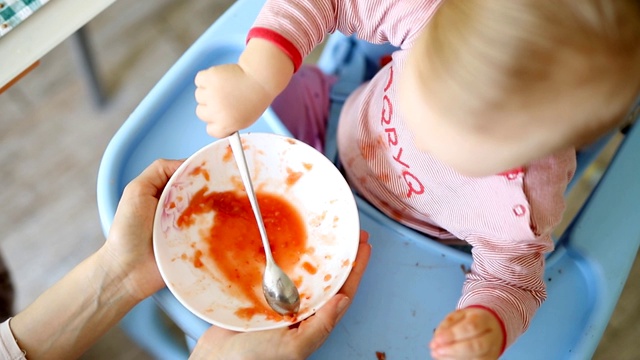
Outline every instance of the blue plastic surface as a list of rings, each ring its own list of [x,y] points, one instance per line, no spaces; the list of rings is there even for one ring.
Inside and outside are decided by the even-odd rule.
[[[134,311],[130,311],[121,321],[120,325],[132,340],[133,340],[141,347],[158,359],[169,360],[180,360],[187,359],[189,354],[189,350],[185,345],[185,341],[176,337],[174,332],[170,330],[166,321],[162,316],[160,308],[155,304],[153,298],[149,298],[144,300],[136,306]]]
[[[591,357],[604,331],[637,253],[640,242],[640,223],[637,218],[640,201],[640,126],[634,126],[607,172],[577,218],[548,259],[545,274],[549,296],[532,321],[530,329],[504,354],[503,359],[585,359]],[[349,311],[324,345],[311,357],[315,359],[373,359],[376,351],[385,352],[390,359],[429,359],[428,343],[437,325],[446,314],[455,308],[464,278],[462,267],[469,267],[471,260],[469,255],[442,245],[421,234],[395,223],[362,200],[358,199],[362,227],[371,234],[372,257],[358,293]],[[196,41],[148,94],[115,135],[105,152],[98,175],[98,206],[104,233],[108,232],[124,186],[157,158],[186,158],[212,140],[206,133],[204,124],[196,119],[193,79],[197,71],[215,64],[235,61],[243,48],[245,36],[262,4],[262,0],[240,0]],[[189,312],[166,289],[153,296],[155,301],[190,338],[197,339],[209,325]],[[248,131],[288,134],[273,112],[269,110]],[[147,324],[138,322],[137,327],[155,326],[151,321]],[[149,334],[158,329],[149,328]]]

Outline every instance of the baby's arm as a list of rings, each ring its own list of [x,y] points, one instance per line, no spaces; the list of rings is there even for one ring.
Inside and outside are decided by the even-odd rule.
[[[546,291],[542,276],[544,269],[544,254],[552,249],[551,238],[545,237],[534,241],[503,244],[485,239],[472,239],[474,247],[472,267],[464,284],[463,295],[458,305],[458,310],[448,316],[438,327],[431,344],[432,354],[436,359],[496,359],[506,347],[527,329],[530,320],[546,297]]]
[[[195,81],[197,86],[195,97],[198,104],[196,111],[197,116],[207,123],[207,132],[214,137],[222,137],[249,126],[256,121],[259,117],[288,84],[293,74],[301,64],[304,57],[323,39],[325,34],[335,27],[336,18],[332,0],[290,2],[277,0],[270,0],[265,4],[248,36],[248,43],[237,64],[229,64],[212,67],[197,74]]]
[[[196,111],[197,116],[207,123],[207,132],[213,137],[224,137],[236,131],[249,126],[258,119],[275,98],[286,86],[290,80],[294,69],[293,64],[289,57],[271,42],[257,38],[249,41],[237,64],[229,64],[212,67],[197,74],[195,81],[197,87],[195,97],[198,104]]]
[[[302,61],[324,38],[326,34],[339,30],[347,35],[357,33],[359,37],[370,42],[379,43],[389,42],[400,47],[408,38],[416,35],[437,7],[438,1],[410,0],[401,1],[391,0],[368,1],[362,0],[267,0],[248,36],[249,41],[237,64],[216,66],[200,72],[196,77],[197,116],[207,123],[207,132],[214,137],[222,137],[254,123],[274,99],[288,84],[294,71],[301,65]]]
[[[517,177],[503,179],[499,176],[483,179],[492,190],[493,206],[488,206],[485,200],[473,202],[475,192],[482,183],[478,179],[446,196],[461,196],[452,203],[465,204],[459,208],[445,210],[473,214],[484,214],[481,222],[471,223],[452,220],[442,226],[460,238],[465,239],[473,246],[473,264],[465,282],[458,308],[463,310],[476,305],[483,306],[495,313],[495,318],[503,322],[506,338],[504,348],[508,347],[527,329],[530,320],[546,297],[546,287],[543,279],[545,254],[553,249],[552,231],[562,219],[564,208],[564,192],[575,171],[575,153],[571,148],[555,155],[532,162],[525,168],[522,185],[517,185]],[[508,189],[514,186],[521,186],[528,205],[528,217],[521,217],[508,211],[518,195]],[[522,239],[510,241],[506,239]]]
[[[237,64],[229,64],[212,67],[197,74],[195,81],[197,87],[195,97],[198,104],[196,111],[197,116],[207,123],[207,132],[214,137],[222,137],[249,126],[256,121],[259,117],[288,84],[293,74],[301,64],[303,59],[324,37],[326,33],[335,27],[336,18],[332,0],[290,2],[277,0],[269,0],[264,6],[248,35],[248,43]]]

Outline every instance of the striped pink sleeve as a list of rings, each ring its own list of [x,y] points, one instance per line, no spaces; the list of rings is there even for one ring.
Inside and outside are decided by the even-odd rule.
[[[466,240],[473,245],[473,262],[463,287],[463,295],[459,301],[458,308],[480,306],[492,309],[503,323],[506,332],[505,347],[510,345],[528,328],[530,320],[546,297],[546,288],[542,277],[544,270],[544,254],[552,250],[553,244],[550,238],[530,242],[514,243],[508,245],[487,239],[476,238]]]
[[[564,210],[564,192],[575,171],[575,151],[569,150],[533,163],[525,170],[524,189],[530,208],[530,226],[535,238],[527,240],[514,240],[510,241],[491,239],[481,236],[471,236],[467,241],[473,245],[473,262],[471,270],[466,279],[463,289],[463,295],[458,304],[459,308],[478,306],[492,309],[503,323],[506,337],[505,347],[511,345],[528,327],[531,319],[547,295],[543,277],[545,268],[545,254],[553,250],[553,241],[550,234],[560,221]]]
[[[247,41],[253,38],[261,38],[271,41],[293,60],[296,71],[306,56],[319,44],[323,41],[326,35],[337,30],[347,35],[357,33],[359,38],[374,43],[390,42],[397,46],[402,46],[407,41],[413,39],[435,11],[440,0],[380,0],[376,1],[362,0],[267,0],[248,36]]]

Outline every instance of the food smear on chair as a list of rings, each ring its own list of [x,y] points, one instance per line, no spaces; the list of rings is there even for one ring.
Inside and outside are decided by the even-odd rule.
[[[209,187],[205,186],[194,194],[187,207],[175,222],[177,226],[184,229],[197,223],[194,217],[202,215],[213,216],[212,227],[200,231],[202,240],[208,244],[208,251],[197,257],[193,264],[197,268],[202,266],[202,257],[209,257],[229,284],[228,290],[235,296],[243,297],[251,305],[237,310],[236,316],[248,320],[257,315],[262,315],[271,320],[280,320],[284,318],[269,307],[262,292],[262,275],[266,260],[257,224],[248,198],[244,191],[209,192]],[[280,195],[258,191],[257,196],[263,219],[275,261],[286,273],[291,274],[296,265],[300,262],[303,255],[312,251],[307,246],[307,235],[305,225],[299,212],[290,202]]]

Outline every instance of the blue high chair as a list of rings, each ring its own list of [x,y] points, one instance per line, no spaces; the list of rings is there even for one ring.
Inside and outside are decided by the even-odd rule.
[[[640,237],[640,125],[630,129],[605,174],[569,228],[558,241],[556,249],[547,258],[545,277],[548,289],[548,299],[537,312],[528,331],[503,355],[503,359],[586,359],[592,356],[611,316],[638,250]],[[471,255],[439,243],[390,219],[361,199],[357,198],[362,228],[369,232],[373,249],[369,265],[350,309],[324,345],[313,355],[312,359],[373,359],[376,351],[385,352],[390,359],[429,359],[428,343],[438,323],[454,308],[460,295],[464,276],[463,269],[470,267]],[[198,71],[216,64],[235,62],[244,47],[245,37],[264,0],[239,0],[194,43],[140,103],[109,143],[102,160],[98,176],[98,207],[104,234],[108,233],[124,186],[157,158],[185,158],[213,140],[206,133],[204,124],[196,118],[193,79]],[[135,307],[120,324],[134,340],[160,359],[187,359],[188,347],[170,332],[160,310],[183,331],[190,347],[210,325],[183,308],[166,288]],[[269,108],[248,131],[290,134]],[[340,43],[338,34],[330,39],[321,60],[326,71],[339,69],[340,63],[331,62]]]

